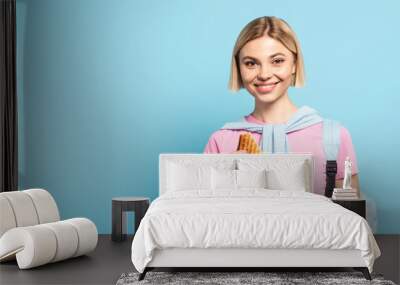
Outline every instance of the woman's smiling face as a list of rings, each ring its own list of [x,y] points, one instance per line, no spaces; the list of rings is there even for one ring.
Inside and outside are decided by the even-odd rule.
[[[281,97],[286,94],[292,80],[292,75],[296,71],[295,66],[294,57],[291,51],[286,48],[282,43],[268,36],[264,36],[250,41],[243,46],[239,53],[239,64],[242,81],[245,88],[258,100],[265,103],[272,103]]]

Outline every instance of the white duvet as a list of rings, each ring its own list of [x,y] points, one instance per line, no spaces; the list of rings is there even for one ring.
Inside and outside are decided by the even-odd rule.
[[[177,248],[275,248],[358,249],[370,272],[372,271],[374,260],[380,256],[380,252],[368,223],[364,218],[334,203],[326,197],[312,193],[295,191],[249,189],[238,191],[220,191],[216,192],[198,191],[183,191],[166,193],[153,201],[141,223],[133,240],[132,247],[132,261],[136,269],[141,273],[152,258],[154,249]]]

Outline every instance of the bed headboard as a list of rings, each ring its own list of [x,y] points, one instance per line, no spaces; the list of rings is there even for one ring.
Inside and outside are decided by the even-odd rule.
[[[272,164],[281,163],[288,164],[300,162],[304,162],[308,170],[305,174],[308,181],[309,189],[306,191],[313,192],[313,185],[314,163],[313,157],[311,153],[299,153],[277,154],[222,154],[224,153],[216,154],[194,153],[161,153],[159,156],[159,195],[161,195],[167,191],[167,171],[168,162],[174,162],[180,164],[187,165],[204,166],[233,165],[233,169],[237,169],[238,162],[241,163],[250,163],[262,160],[262,163]]]

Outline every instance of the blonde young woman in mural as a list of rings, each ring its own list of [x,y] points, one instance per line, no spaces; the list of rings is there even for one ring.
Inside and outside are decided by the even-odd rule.
[[[313,109],[307,106],[297,107],[288,96],[288,90],[290,86],[303,87],[305,78],[302,55],[299,42],[291,27],[283,20],[276,17],[260,17],[248,23],[240,33],[235,44],[232,56],[231,71],[229,90],[238,91],[244,87],[254,99],[255,105],[253,112],[243,117],[241,121],[226,124],[219,130],[212,134],[205,148],[203,153],[228,153],[243,152],[237,150],[240,134],[250,133],[259,146],[262,146],[262,151],[271,153],[278,152],[311,152],[315,159],[315,171],[314,192],[324,195],[325,187],[325,167],[327,159],[327,152],[324,148],[324,119]],[[338,161],[335,187],[342,187],[344,175],[344,163],[347,156],[352,160],[352,187],[359,190],[358,171],[357,161],[353,147],[350,134],[345,127],[336,124],[338,142],[334,160]],[[243,128],[244,124],[248,128]]]

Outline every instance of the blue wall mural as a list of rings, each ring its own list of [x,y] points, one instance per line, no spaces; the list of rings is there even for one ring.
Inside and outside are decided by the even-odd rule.
[[[306,86],[300,89],[290,88],[289,95],[297,106],[308,105],[320,111],[322,115],[339,120],[350,131],[358,160],[361,189],[369,199],[370,209],[377,214],[372,226],[379,233],[400,233],[400,193],[398,186],[399,139],[397,108],[400,104],[398,78],[400,39],[395,36],[400,25],[399,2],[332,1],[321,3],[317,1],[223,1],[87,0],[17,0],[18,95],[19,113],[19,161],[20,189],[39,187],[50,191],[58,203],[62,218],[84,216],[93,220],[101,233],[111,233],[111,198],[117,196],[148,196],[152,200],[158,195],[158,154],[166,152],[202,152],[211,133],[227,122],[248,114],[253,110],[253,98],[244,90],[234,94],[227,90],[231,54],[236,37],[245,24],[259,16],[276,16],[288,21],[300,40],[305,62]]]

